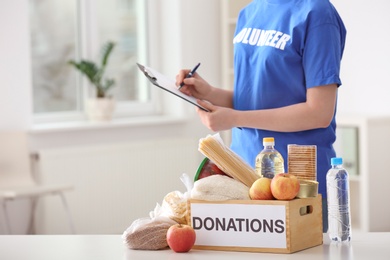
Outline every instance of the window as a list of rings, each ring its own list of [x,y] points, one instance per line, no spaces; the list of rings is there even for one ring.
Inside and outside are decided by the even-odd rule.
[[[122,115],[153,113],[154,109],[151,98],[150,87],[139,72],[135,62],[147,59],[146,55],[147,51],[146,1],[138,0],[30,0],[30,18],[32,70],[34,115],[38,118],[46,118],[60,120],[67,118],[80,118],[83,114],[84,100],[88,97],[93,95],[93,89],[82,75],[66,63],[71,59],[87,59],[99,62],[99,52],[104,43],[108,41],[114,41],[116,45],[110,58],[106,72],[106,76],[113,77],[116,83],[110,94],[117,100],[117,114]]]

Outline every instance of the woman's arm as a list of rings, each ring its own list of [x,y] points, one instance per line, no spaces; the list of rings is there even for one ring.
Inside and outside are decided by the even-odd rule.
[[[207,113],[197,110],[203,123],[209,128],[214,131],[226,130],[235,127],[241,127],[256,128],[266,130],[285,132],[303,131],[318,128],[323,128],[329,125],[333,117],[335,110],[337,91],[337,84],[315,87],[307,90],[307,101],[305,102],[284,107],[272,109],[247,111],[241,111],[214,106],[201,101],[198,102],[212,111]]]

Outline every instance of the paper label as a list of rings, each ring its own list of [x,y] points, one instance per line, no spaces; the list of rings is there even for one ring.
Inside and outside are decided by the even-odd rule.
[[[285,205],[265,205],[243,204],[227,204],[191,203],[191,222],[196,234],[196,240],[195,245],[210,246],[250,247],[263,248],[287,248],[286,233],[286,210]]]

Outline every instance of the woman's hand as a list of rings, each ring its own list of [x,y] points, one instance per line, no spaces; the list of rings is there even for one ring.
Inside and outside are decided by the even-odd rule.
[[[216,106],[208,102],[200,100],[197,100],[197,103],[208,110],[209,110],[209,113],[197,107],[197,112],[202,122],[206,127],[215,132],[226,130],[236,127],[235,123],[235,119],[238,113],[238,111],[228,108],[224,107]]]
[[[190,71],[191,70],[180,70],[178,75],[176,77],[176,85],[179,87],[181,83],[184,83],[183,87],[180,88],[180,91],[187,95],[192,96],[198,99],[207,99],[213,87],[207,82],[197,73],[196,73],[191,77],[186,79],[186,74],[187,76]]]
[[[198,73],[194,73],[193,77],[187,78],[186,77],[191,70],[180,70],[178,75],[176,77],[176,84],[179,88],[181,83],[184,83],[183,87],[180,88],[180,91],[189,96],[192,96],[198,99],[202,100],[206,100],[210,102],[215,105],[219,106],[232,108],[233,104],[233,91],[219,88],[217,88],[211,85],[201,77]]]

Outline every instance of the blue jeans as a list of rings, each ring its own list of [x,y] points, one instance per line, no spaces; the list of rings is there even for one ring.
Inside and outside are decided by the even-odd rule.
[[[326,198],[322,198],[322,211],[323,227],[323,233],[327,233],[328,229],[328,213],[327,204],[327,200]]]

